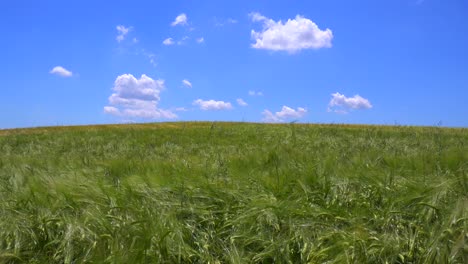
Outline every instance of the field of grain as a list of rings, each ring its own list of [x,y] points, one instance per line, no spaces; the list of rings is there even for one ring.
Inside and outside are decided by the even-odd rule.
[[[468,130],[460,128],[329,125],[179,122],[175,123],[41,128],[30,129],[0,130],[0,263],[468,263]]]

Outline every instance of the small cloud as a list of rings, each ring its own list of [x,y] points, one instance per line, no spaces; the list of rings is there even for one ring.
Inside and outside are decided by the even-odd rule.
[[[239,98],[236,100],[238,105],[241,106],[242,106],[244,107],[248,105],[243,99]]]
[[[175,107],[175,111],[180,112],[185,112],[189,110],[184,107],[177,107],[176,109]]]
[[[184,36],[182,39],[177,42],[177,45],[181,45],[185,44],[185,41],[191,38],[187,37],[189,36]]]
[[[118,108],[111,106],[106,106],[105,105],[104,110],[105,113],[117,116],[120,115],[120,112]]]
[[[146,55],[151,65],[153,65],[155,68],[156,64],[155,59],[155,54],[150,53]]]
[[[132,27],[126,27],[122,25],[118,25],[116,28],[118,32],[118,34],[116,38],[117,42],[120,42],[124,40],[126,36],[132,29]]]
[[[181,13],[181,14],[177,16],[173,22],[172,21],[171,26],[183,25],[187,25],[187,17],[185,13]]]
[[[230,102],[219,101],[211,100],[206,100],[198,99],[193,102],[193,105],[198,106],[199,106],[201,110],[228,110],[233,108]]]
[[[196,40],[197,43],[204,43],[204,38],[202,37],[198,38]]]
[[[251,91],[248,91],[249,96],[263,96],[263,93],[259,91],[249,90]]]
[[[295,118],[300,118],[304,116],[307,112],[307,111],[305,108],[299,107],[295,110],[289,107],[285,106],[283,106],[281,111],[275,113],[276,116],[282,119]]]
[[[166,38],[162,43],[167,46],[170,45],[171,45],[175,44],[174,40],[171,38]]]
[[[287,106],[283,106],[281,110],[282,111],[277,112],[273,114],[271,111],[267,110],[267,109],[262,112],[264,122],[272,122],[270,123],[284,122],[288,120],[302,118],[307,112],[306,108],[298,107],[296,110]]]
[[[219,20],[219,19],[215,17],[214,20],[214,22],[215,26],[220,27],[225,26],[227,24],[236,24],[238,21],[232,18],[230,18],[223,20],[224,19]]]
[[[372,108],[372,106],[369,100],[362,97],[358,95],[356,95],[353,97],[347,97],[337,92],[337,93],[332,94],[332,98],[329,103],[327,110],[329,112],[333,112],[341,114],[345,114],[348,113],[348,110],[363,109],[368,109]]]
[[[268,21],[268,18],[264,16],[257,12],[253,12],[248,15],[251,17],[251,18],[253,22],[266,21]]]
[[[70,77],[74,74],[72,72],[66,69],[61,66],[57,66],[53,68],[49,73],[58,75],[64,77]]]
[[[140,41],[136,38],[133,38],[132,42],[133,40],[133,44],[134,42],[135,44],[139,42]]]
[[[176,42],[175,41],[173,38],[167,38],[161,43],[167,46],[174,45],[174,44],[181,45],[185,44],[185,41],[191,38],[187,37],[189,36],[184,36],[184,37]],[[203,42],[203,37],[202,40]],[[198,40],[197,41],[198,43]]]
[[[109,105],[104,107],[104,112],[112,115],[124,117],[142,118],[157,119],[164,118],[168,119],[177,118],[176,114],[169,110],[158,108],[158,104],[160,101],[160,92],[165,88],[163,80],[155,80],[144,74],[138,79],[131,74],[123,74],[116,78],[113,89],[114,93],[109,98]]]
[[[333,110],[330,108],[329,109],[328,107],[327,112],[334,112],[334,113],[343,115],[348,114],[348,111],[344,110],[337,109]]]
[[[277,51],[286,51],[292,53],[305,49],[311,49],[328,48],[332,46],[331,42],[333,38],[332,31],[329,29],[321,30],[313,21],[302,16],[298,15],[293,19],[289,19],[284,23],[280,20],[277,22],[264,16],[259,13],[251,13],[250,16],[253,22],[263,22],[263,29],[259,33],[254,30],[251,31],[251,36],[255,43],[251,44],[252,48],[259,49],[263,49]]]
[[[185,87],[189,88],[192,88],[192,83],[186,79],[184,79],[183,81],[182,79],[182,83]]]

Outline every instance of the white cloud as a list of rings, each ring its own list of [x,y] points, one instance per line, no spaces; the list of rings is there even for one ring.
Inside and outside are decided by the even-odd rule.
[[[263,96],[263,93],[259,91],[250,90],[249,92],[248,90],[248,94],[251,96]]]
[[[111,106],[105,106],[104,108],[104,112],[109,114],[116,115],[120,115],[120,112],[118,108]]]
[[[266,17],[257,12],[254,12],[249,14],[253,22],[266,21],[270,20]]]
[[[198,106],[203,110],[228,110],[233,108],[230,102],[218,101],[213,100],[209,100],[205,101],[201,99],[198,99],[193,102],[193,105]]]
[[[277,117],[270,111],[266,109],[262,112],[263,117],[263,121],[266,122],[273,123],[282,122],[282,120],[281,120]]]
[[[287,51],[291,53],[299,51],[303,49],[311,49],[328,48],[332,46],[333,35],[331,29],[322,30],[312,21],[302,16],[298,15],[293,19],[288,19],[284,24],[281,20],[277,22],[258,13],[251,13],[250,16],[253,22],[263,22],[263,28],[261,32],[251,31],[251,36],[256,42],[250,46],[257,49],[264,49],[278,51]]]
[[[126,27],[122,25],[118,25],[116,28],[118,32],[118,34],[116,38],[117,42],[120,42],[124,40],[126,36],[131,30],[133,28],[129,27]]]
[[[275,113],[276,115],[277,116],[282,119],[295,118],[300,118],[304,116],[307,112],[307,111],[305,108],[299,107],[295,110],[289,107],[285,106],[283,106],[281,111]]]
[[[160,92],[165,88],[163,80],[154,80],[146,75],[145,74],[141,75],[140,79],[136,79],[132,74],[123,74],[116,78],[113,89],[114,93],[109,98],[109,102],[110,106],[104,106],[104,112],[106,113],[118,116],[128,117],[149,118],[153,119],[164,118],[177,118],[177,115],[170,111],[158,108],[158,104],[160,100]]]
[[[66,69],[61,66],[57,66],[53,68],[49,73],[58,75],[64,77],[70,77],[74,74],[72,72]]]
[[[162,43],[165,45],[171,45],[175,44],[174,40],[171,38],[166,38]]]
[[[182,83],[185,87],[189,88],[192,88],[192,83],[186,79],[184,79],[183,81],[182,79]]]
[[[243,99],[239,98],[235,101],[237,101],[238,105],[243,106],[247,106],[248,105]]]
[[[177,16],[173,22],[172,21],[171,26],[182,25],[187,25],[187,17],[185,13],[181,13],[181,14]]]
[[[334,112],[343,114],[347,113],[347,110],[352,109],[368,109],[372,108],[372,106],[369,100],[362,97],[358,95],[356,95],[353,97],[347,97],[337,92],[337,93],[332,94],[332,98],[329,103],[328,108],[327,110],[330,112]]]
[[[202,37],[196,39],[197,43],[203,43],[204,42],[204,38]]]
[[[267,109],[262,112],[264,122],[270,122],[274,123],[279,122],[284,122],[288,120],[295,119],[299,119],[303,117],[307,112],[306,108],[298,107],[296,110],[287,106],[283,106],[281,110],[282,111],[277,112],[273,114],[271,111],[267,110]]]

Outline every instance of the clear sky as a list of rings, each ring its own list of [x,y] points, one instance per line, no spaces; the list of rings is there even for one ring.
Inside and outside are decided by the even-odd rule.
[[[1,39],[0,44],[0,75],[2,82],[0,89],[0,128],[133,122],[204,120],[270,122],[342,123],[419,125],[468,126],[468,0],[389,0],[239,1],[86,1],[16,0],[0,2]]]

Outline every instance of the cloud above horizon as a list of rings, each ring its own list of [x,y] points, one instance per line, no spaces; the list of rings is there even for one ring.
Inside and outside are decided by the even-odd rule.
[[[56,66],[51,70],[49,72],[50,74],[54,74],[63,77],[70,77],[74,74],[72,72],[68,70],[61,66]]]
[[[361,95],[355,95],[352,97],[347,97],[344,95],[337,92],[333,94],[332,93],[332,97],[328,105],[328,107],[327,111],[332,112],[338,113],[342,113],[346,114],[349,110],[362,109],[369,109],[373,107],[369,100],[360,96]]]
[[[202,110],[229,110],[233,108],[231,103],[222,101],[208,100],[207,100],[198,99],[193,102],[193,105],[198,106]]]
[[[160,100],[160,92],[165,89],[164,80],[154,80],[143,73],[139,79],[135,78],[132,74],[124,74],[117,77],[114,83],[114,87],[111,89],[115,92],[109,97],[109,105],[104,107],[104,112],[116,116],[155,119],[162,119],[160,118],[170,119],[177,118],[177,115],[171,111],[158,108],[158,104]]]
[[[264,122],[274,123],[283,122],[290,120],[299,119],[305,116],[307,112],[307,109],[300,107],[299,106],[296,110],[287,106],[283,106],[281,110],[277,112],[273,113],[270,111],[266,109],[262,112]]]
[[[250,17],[253,22],[261,22],[264,28],[260,31],[251,30],[251,38],[256,42],[250,45],[251,47],[257,49],[263,49],[277,51],[286,51],[290,53],[294,53],[304,49],[312,49],[329,48],[332,46],[333,32],[329,29],[321,30],[313,21],[297,14],[294,19],[289,19],[284,23],[280,20],[277,22],[260,14],[260,13],[255,12],[250,14]]]

